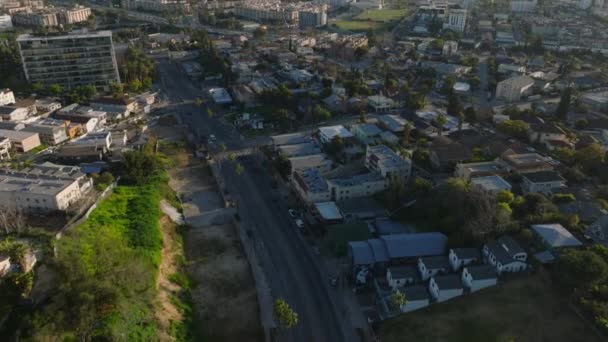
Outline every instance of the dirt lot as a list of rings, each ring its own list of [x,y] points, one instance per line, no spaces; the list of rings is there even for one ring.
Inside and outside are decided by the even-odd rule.
[[[401,316],[383,323],[380,331],[381,341],[461,341],[465,342],[482,341],[569,341],[599,341],[588,326],[570,310],[566,300],[553,290],[547,273],[540,272],[528,277],[509,281],[497,287],[483,290],[477,293],[454,299],[445,303],[437,304],[425,309]]]
[[[185,233],[183,241],[186,259],[186,268],[194,284],[191,293],[194,304],[195,324],[200,327],[206,341],[263,341],[263,332],[260,325],[258,303],[249,264],[243,253],[234,226],[230,224],[211,225],[208,223],[217,221],[213,217],[226,217],[225,210],[217,193],[216,185],[203,161],[193,157],[192,151],[173,145],[164,147],[172,149],[166,152],[174,167],[170,172],[170,185],[183,200],[183,212],[190,227]],[[154,129],[155,135],[161,139],[176,141],[184,137],[176,132],[180,129],[166,124]]]
[[[199,228],[193,228],[187,233],[185,242],[187,258],[189,262],[189,272],[196,285],[192,292],[196,310],[203,320],[204,332],[209,341],[261,341],[263,337],[259,321],[259,316],[256,293],[253,285],[249,265],[243,254],[233,225],[229,224]]]
[[[177,239],[176,225],[166,216],[163,216],[161,220],[161,227],[163,238],[163,245],[161,263],[159,269],[159,274],[157,282],[158,291],[159,308],[156,313],[159,324],[159,339],[162,341],[168,341],[172,340],[168,333],[171,325],[171,321],[181,321],[183,316],[172,302],[171,297],[177,295],[182,288],[169,280],[169,276],[179,271],[178,260],[183,253]]]

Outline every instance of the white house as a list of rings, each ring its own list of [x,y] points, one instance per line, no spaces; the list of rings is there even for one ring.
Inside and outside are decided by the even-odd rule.
[[[420,273],[422,280],[426,281],[430,278],[438,274],[442,274],[446,273],[450,271],[450,262],[446,256],[432,256],[428,257],[423,257],[418,259],[418,269]]]
[[[401,312],[409,312],[417,310],[426,307],[430,304],[430,296],[428,291],[426,287],[421,285],[414,286],[406,287],[401,290],[407,300],[406,304],[401,307]]]
[[[399,266],[397,267],[391,267],[387,268],[386,274],[386,278],[389,285],[393,290],[400,288],[406,285],[413,284],[420,280],[417,269],[413,266]]]
[[[495,268],[490,265],[474,265],[472,266],[468,266],[463,268],[462,275],[462,282],[466,288],[473,292],[489,287],[497,285],[497,272]]]
[[[480,251],[476,248],[455,248],[449,250],[449,261],[453,271],[458,271],[462,266],[467,266],[473,263],[481,262],[481,255]]]
[[[496,98],[499,98],[509,102],[517,101],[532,88],[534,84],[534,80],[528,76],[515,76],[502,81],[497,84],[496,93]]]
[[[497,240],[488,243],[483,246],[483,251],[484,257],[488,263],[495,267],[499,275],[503,272],[519,272],[525,270],[527,267],[527,254],[515,240],[508,236],[503,236]]]
[[[375,146],[367,146],[366,152],[365,165],[368,169],[378,171],[384,178],[388,179],[391,183],[396,182],[406,183],[409,178],[411,173],[412,164],[410,159],[406,159],[398,155],[391,149],[385,145],[377,145]]]
[[[450,299],[456,297],[463,295],[464,291],[464,287],[462,283],[461,276],[457,274],[451,274],[449,275],[445,275],[433,277],[430,279],[429,286],[429,291],[433,297],[437,302],[442,302]]]
[[[0,106],[0,117],[5,121],[21,121],[27,118],[30,112],[30,109],[26,107],[1,106]]]
[[[330,143],[334,137],[338,136],[344,139],[352,138],[355,136],[342,125],[336,125],[334,126],[327,126],[319,128],[319,137],[322,143],[325,144]]]
[[[566,181],[560,174],[555,171],[537,171],[535,172],[522,173],[522,182],[521,186],[524,193],[537,192],[539,193],[550,194],[555,190],[566,186]]]
[[[0,256],[0,277],[1,277],[7,274],[9,270],[11,265],[9,256]]]
[[[393,100],[389,98],[383,96],[377,95],[371,95],[373,96],[368,96],[367,101],[368,99],[368,105],[376,112],[385,112],[390,110],[396,108],[398,104]]]
[[[3,105],[14,104],[15,102],[14,92],[9,89],[0,89],[0,105],[5,106]]]

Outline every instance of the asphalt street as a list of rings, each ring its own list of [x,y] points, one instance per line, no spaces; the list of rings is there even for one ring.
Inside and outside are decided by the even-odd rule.
[[[258,252],[262,257],[262,266],[270,285],[274,298],[283,298],[292,305],[299,316],[299,322],[297,326],[281,335],[283,340],[308,342],[313,341],[323,342],[358,341],[339,294],[329,286],[329,276],[317,262],[289,216],[283,200],[278,193],[271,188],[271,178],[260,165],[258,158],[250,155],[251,147],[261,143],[244,138],[230,125],[216,117],[210,118],[206,115],[204,108],[194,105],[194,98],[202,96],[202,91],[193,85],[174,63],[168,60],[159,60],[158,67],[163,91],[170,103],[168,110],[174,110],[180,115],[183,123],[189,126],[192,132],[200,137],[212,134],[216,136],[218,144],[223,143],[231,151],[243,156],[241,163],[245,170],[237,176],[233,162],[224,161],[221,168],[224,180],[223,185],[237,201],[241,221],[252,233]]]

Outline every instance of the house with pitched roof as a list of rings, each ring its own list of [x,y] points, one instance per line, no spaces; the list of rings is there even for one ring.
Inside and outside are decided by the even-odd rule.
[[[514,239],[509,236],[502,236],[498,240],[490,242],[484,245],[482,250],[485,260],[497,270],[498,274],[505,272],[519,272],[524,271],[527,267],[527,254],[519,244]]]

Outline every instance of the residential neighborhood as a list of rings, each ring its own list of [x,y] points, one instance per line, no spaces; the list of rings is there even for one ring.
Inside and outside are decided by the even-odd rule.
[[[563,1],[465,1],[414,0],[223,1],[141,0],[80,3],[68,0],[0,0],[0,317],[0,335],[8,340],[317,341],[598,341],[607,340],[608,227],[608,5],[599,0]]]

